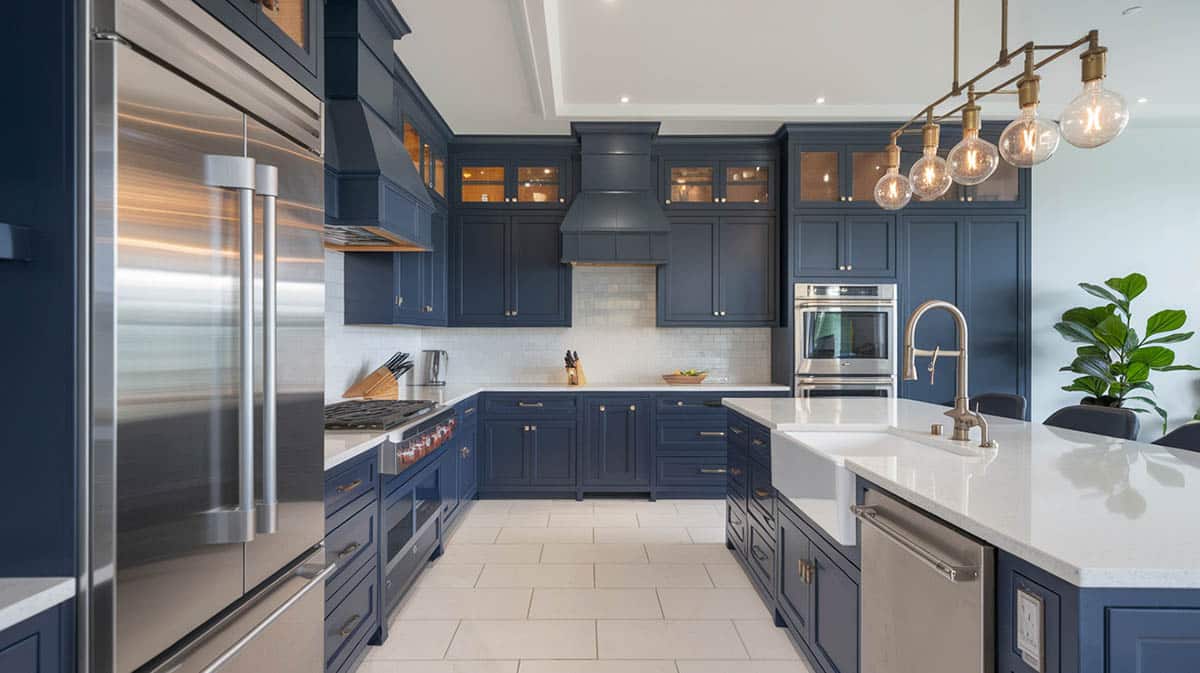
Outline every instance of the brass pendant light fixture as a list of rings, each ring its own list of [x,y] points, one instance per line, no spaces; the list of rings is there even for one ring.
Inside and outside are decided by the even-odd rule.
[[[1057,150],[1063,138],[1076,147],[1093,148],[1105,144],[1123,132],[1129,120],[1129,107],[1121,95],[1103,87],[1108,49],[1100,45],[1097,29],[1068,44],[1040,44],[1030,41],[1012,51],[1008,50],[1008,0],[1001,0],[1000,54],[995,62],[964,83],[959,80],[960,0],[954,0],[953,82],[949,91],[891,133],[888,170],[875,187],[876,203],[889,211],[904,207],[914,193],[921,200],[936,199],[948,190],[952,181],[972,186],[986,181],[997,169],[1001,158],[1022,169],[1047,161]],[[1038,117],[1040,78],[1036,70],[1086,45],[1081,55],[1083,90],[1064,110],[1059,123]],[[980,136],[980,100],[988,96],[1017,94],[1021,114],[1002,133],[998,147]],[[926,120],[922,130],[924,152],[906,177],[898,172],[901,136],[918,132],[914,123],[923,116]],[[938,122],[949,119],[961,115],[963,137],[944,160],[937,155],[940,128]],[[988,89],[976,89],[983,79],[1008,66],[1020,55],[1024,55],[1024,71]],[[966,102],[938,115],[936,109],[966,92]],[[1035,58],[1038,51],[1052,52],[1040,61]],[[1017,84],[1016,91],[1006,88]]]

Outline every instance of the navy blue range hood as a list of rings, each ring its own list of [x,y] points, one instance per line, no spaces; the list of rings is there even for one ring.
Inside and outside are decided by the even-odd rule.
[[[562,261],[575,264],[663,264],[667,262],[670,224],[652,192],[653,180],[651,144],[659,129],[659,123],[620,123],[589,122],[572,124],[572,131],[581,141],[581,192],[574,200],[561,225],[562,239]]]

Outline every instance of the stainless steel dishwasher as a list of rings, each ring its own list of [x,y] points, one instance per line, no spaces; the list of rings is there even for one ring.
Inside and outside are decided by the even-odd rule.
[[[994,668],[994,549],[876,490],[867,490],[863,504],[852,508],[861,525],[861,673],[992,673]]]

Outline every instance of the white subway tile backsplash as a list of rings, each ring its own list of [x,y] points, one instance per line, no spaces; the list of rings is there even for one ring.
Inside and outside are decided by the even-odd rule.
[[[730,383],[764,383],[770,381],[770,330],[766,328],[656,328],[656,280],[654,267],[613,267],[577,266],[573,272],[573,328],[428,328],[344,325],[343,253],[326,251],[326,400],[337,400],[345,389],[397,351],[411,352],[419,365],[421,348],[446,350],[449,354],[448,376],[450,381],[488,383],[562,383],[565,379],[562,360],[565,349],[578,350],[590,383],[659,383],[661,374],[684,368],[708,369],[711,378],[721,378]],[[420,375],[420,366],[409,375],[416,384]]]

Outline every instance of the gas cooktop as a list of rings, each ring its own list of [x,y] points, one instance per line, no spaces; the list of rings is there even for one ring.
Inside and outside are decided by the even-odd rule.
[[[434,410],[438,403],[426,400],[353,400],[326,406],[324,410],[324,424],[326,430],[388,430],[407,423]]]

